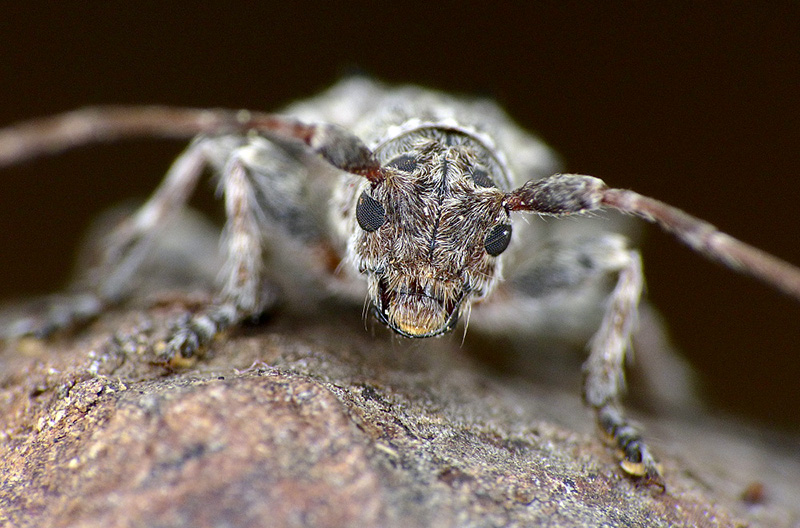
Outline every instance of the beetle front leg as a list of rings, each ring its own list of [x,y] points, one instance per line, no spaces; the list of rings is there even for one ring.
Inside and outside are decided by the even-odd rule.
[[[630,346],[631,336],[636,324],[638,305],[643,285],[641,260],[637,251],[629,250],[618,254],[621,264],[616,285],[609,299],[600,328],[589,343],[590,353],[584,365],[584,380],[583,393],[584,399],[595,411],[597,422],[602,432],[612,440],[623,456],[621,466],[629,474],[636,477],[643,477],[649,481],[660,483],[660,472],[657,462],[646,445],[639,430],[628,421],[622,409],[621,398],[625,390],[624,366],[626,353]]]
[[[542,346],[553,346],[564,340],[584,339],[593,333],[588,345],[589,355],[583,366],[583,400],[594,411],[599,428],[622,454],[621,466],[627,474],[660,484],[658,465],[639,432],[626,418],[621,401],[625,391],[625,361],[637,323],[638,307],[643,286],[642,264],[638,252],[631,249],[625,237],[611,233],[591,236],[558,237],[536,247],[532,257],[507,280],[508,290],[500,302],[489,301],[475,308],[474,323],[477,328],[500,334],[523,333],[528,344],[531,336],[544,340]],[[596,313],[603,313],[598,324]]]
[[[209,307],[196,314],[188,315],[178,321],[161,355],[168,362],[180,364],[181,360],[194,356],[217,335],[247,318],[255,316],[264,310],[266,301],[261,291],[262,241],[258,218],[258,208],[252,183],[248,175],[248,169],[238,156],[233,156],[224,167],[221,183],[224,193],[227,222],[225,228],[225,241],[226,263],[223,272],[223,288],[218,300]]]

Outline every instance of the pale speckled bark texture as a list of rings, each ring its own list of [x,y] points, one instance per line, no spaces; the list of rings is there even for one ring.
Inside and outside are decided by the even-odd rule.
[[[4,526],[195,526],[316,526],[320,527],[499,526],[800,526],[800,462],[787,451],[761,443],[759,434],[706,418],[692,421],[651,418],[645,421],[666,475],[667,491],[663,494],[624,477],[609,449],[594,435],[591,418],[577,394],[488,374],[460,345],[460,336],[421,342],[398,341],[379,328],[367,332],[356,314],[280,315],[217,340],[208,357],[183,370],[170,371],[152,363],[147,343],[157,341],[164,324],[183,303],[174,299],[144,310],[120,311],[107,315],[74,337],[61,336],[46,342],[27,340],[5,345],[2,351],[2,436],[0,440],[0,522]],[[112,333],[140,338],[110,340]]]

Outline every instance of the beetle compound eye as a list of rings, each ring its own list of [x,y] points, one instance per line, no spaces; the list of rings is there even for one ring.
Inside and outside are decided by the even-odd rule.
[[[473,181],[480,187],[489,188],[496,187],[495,183],[491,178],[486,170],[480,169],[474,169],[471,174]]]
[[[356,208],[356,218],[360,226],[364,231],[371,232],[376,230],[382,226],[386,219],[384,207],[376,200],[370,196],[364,191],[359,197]]]
[[[501,224],[492,228],[487,235],[484,242],[485,249],[488,254],[492,256],[498,256],[507,248],[510,242],[512,233],[512,226],[509,224]]]
[[[394,158],[386,164],[386,167],[392,168],[400,171],[410,173],[414,171],[417,167],[417,163],[415,157],[411,155],[407,154],[403,154]]]

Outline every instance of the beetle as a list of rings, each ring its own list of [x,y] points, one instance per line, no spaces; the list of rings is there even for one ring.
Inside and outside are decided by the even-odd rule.
[[[289,106],[282,114],[148,107],[89,108],[0,130],[0,166],[88,143],[138,136],[196,137],[170,168],[161,185],[140,209],[113,231],[89,291],[58,308],[59,320],[23,320],[5,331],[6,335],[47,331],[99,314],[105,307],[125,299],[130,281],[152,244],[155,236],[185,205],[206,167],[217,173],[226,213],[222,283],[214,303],[177,321],[163,352],[166,362],[194,356],[218,334],[267,309],[272,299],[263,293],[268,274],[287,291],[300,291],[301,302],[312,302],[327,294],[359,300],[366,295],[375,318],[402,337],[427,338],[447,334],[466,318],[485,328],[549,332],[550,315],[582,310],[587,301],[603,313],[584,366],[583,400],[594,410],[600,430],[611,438],[621,453],[624,472],[659,484],[660,468],[640,432],[626,417],[622,404],[625,356],[634,327],[644,280],[640,255],[623,237],[596,223],[518,221],[522,212],[547,217],[584,217],[612,209],[656,223],[702,254],[800,298],[800,270],[723,233],[710,224],[663,203],[628,190],[616,189],[591,176],[556,173],[557,157],[540,139],[517,126],[494,102],[457,97],[413,86],[389,87],[367,78],[345,79],[318,96]]]

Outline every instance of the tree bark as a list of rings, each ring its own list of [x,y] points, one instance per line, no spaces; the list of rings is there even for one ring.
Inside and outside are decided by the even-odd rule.
[[[459,336],[419,341],[396,340],[381,328],[365,329],[358,315],[339,310],[308,314],[281,314],[218,339],[203,359],[176,371],[154,363],[153,345],[165,334],[165,322],[186,305],[186,299],[174,298],[147,308],[114,310],[74,336],[58,336],[47,341],[28,339],[6,344],[2,350],[2,443],[0,447],[0,524],[7,526],[316,526],[320,527],[497,526],[800,526],[800,462],[797,457],[797,438],[781,447],[765,441],[765,433],[709,417],[644,419],[647,435],[664,464],[665,493],[624,476],[611,449],[600,441],[578,394],[491,372],[473,358]]]

